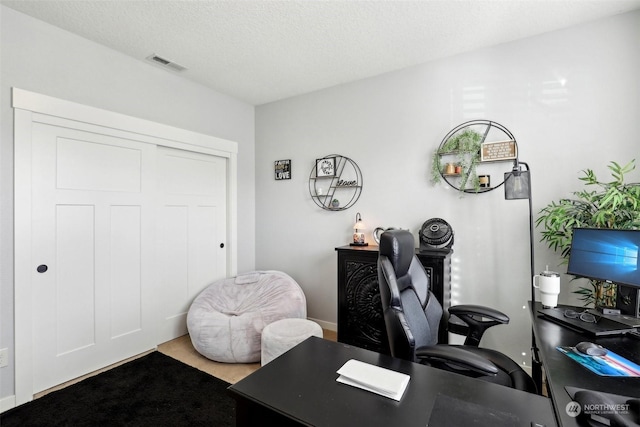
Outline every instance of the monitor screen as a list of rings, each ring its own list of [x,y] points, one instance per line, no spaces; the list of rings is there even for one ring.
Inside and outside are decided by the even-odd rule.
[[[640,245],[640,230],[597,229],[583,228],[575,228],[573,232],[570,255],[567,273],[572,275],[611,282],[617,284],[640,287],[640,272],[638,262],[638,256]]]

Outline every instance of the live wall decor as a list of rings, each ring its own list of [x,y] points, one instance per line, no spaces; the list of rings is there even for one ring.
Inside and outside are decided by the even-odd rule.
[[[359,198],[363,187],[363,180],[361,171],[357,164],[351,159],[347,157],[335,154],[332,154],[316,159],[309,177],[309,192],[314,203],[323,209],[333,211],[346,210],[355,204]]]

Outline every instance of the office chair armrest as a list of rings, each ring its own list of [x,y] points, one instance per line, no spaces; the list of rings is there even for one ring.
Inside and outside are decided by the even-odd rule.
[[[478,346],[481,339],[485,331],[490,327],[500,324],[508,324],[510,319],[507,315],[497,310],[488,307],[476,305],[459,305],[448,308],[450,314],[456,316],[468,325],[467,336],[464,345]],[[454,333],[457,328],[451,328]]]
[[[489,307],[476,305],[457,305],[449,308],[448,310],[450,314],[454,314],[458,316],[465,315],[473,315],[486,318],[492,319],[500,323],[507,324],[510,320],[507,315],[495,309]]]
[[[483,357],[465,350],[459,346],[445,345],[436,345],[434,346],[426,346],[417,348],[415,352],[416,356],[421,363],[426,363],[435,367],[439,367],[443,365],[453,365],[460,368],[473,371],[483,375],[495,375],[499,372],[495,364]]]

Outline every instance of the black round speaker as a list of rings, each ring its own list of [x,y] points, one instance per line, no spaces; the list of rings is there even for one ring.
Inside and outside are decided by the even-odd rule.
[[[454,239],[454,233],[449,223],[440,218],[433,218],[424,222],[420,231],[420,250],[445,249],[449,249],[453,245]]]

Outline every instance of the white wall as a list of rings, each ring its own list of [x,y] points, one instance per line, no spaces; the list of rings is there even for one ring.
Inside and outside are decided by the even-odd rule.
[[[11,106],[10,88],[16,87],[88,105],[166,124],[238,142],[238,271],[254,270],[255,244],[254,107],[186,80],[172,73],[129,57],[0,5],[0,49],[1,53],[0,96],[1,139],[0,144],[0,201],[0,348],[9,348],[9,367],[0,369],[0,398],[13,395],[14,386],[13,357],[13,112]]]
[[[258,107],[256,111],[256,267],[285,270],[301,284],[308,298],[309,317],[335,323],[337,318],[336,259],[334,248],[349,243],[356,212],[360,212],[371,232],[376,226],[410,228],[415,234],[426,219],[440,217],[451,223],[456,233],[453,260],[453,280],[456,302],[486,304],[505,311],[512,319],[510,325],[491,329],[482,345],[500,349],[521,363],[530,364],[530,330],[528,313],[523,309],[530,297],[528,210],[527,201],[505,201],[502,189],[480,195],[461,195],[444,184],[432,185],[429,181],[431,155],[451,128],[470,119],[491,119],[504,125],[516,136],[522,161],[528,162],[532,169],[534,216],[545,205],[583,187],[578,179],[582,169],[592,168],[606,180],[608,161],[626,162],[639,156],[640,112],[640,11],[446,59]],[[307,181],[315,159],[333,153],[350,157],[361,167],[364,183],[363,194],[355,206],[345,211],[326,211],[317,207],[309,197]],[[535,239],[536,272],[549,268],[564,273],[559,257],[540,243],[537,229]],[[292,158],[293,180],[274,181],[273,161]],[[561,302],[577,304],[567,278],[563,276]],[[638,182],[640,172],[630,177]]]

